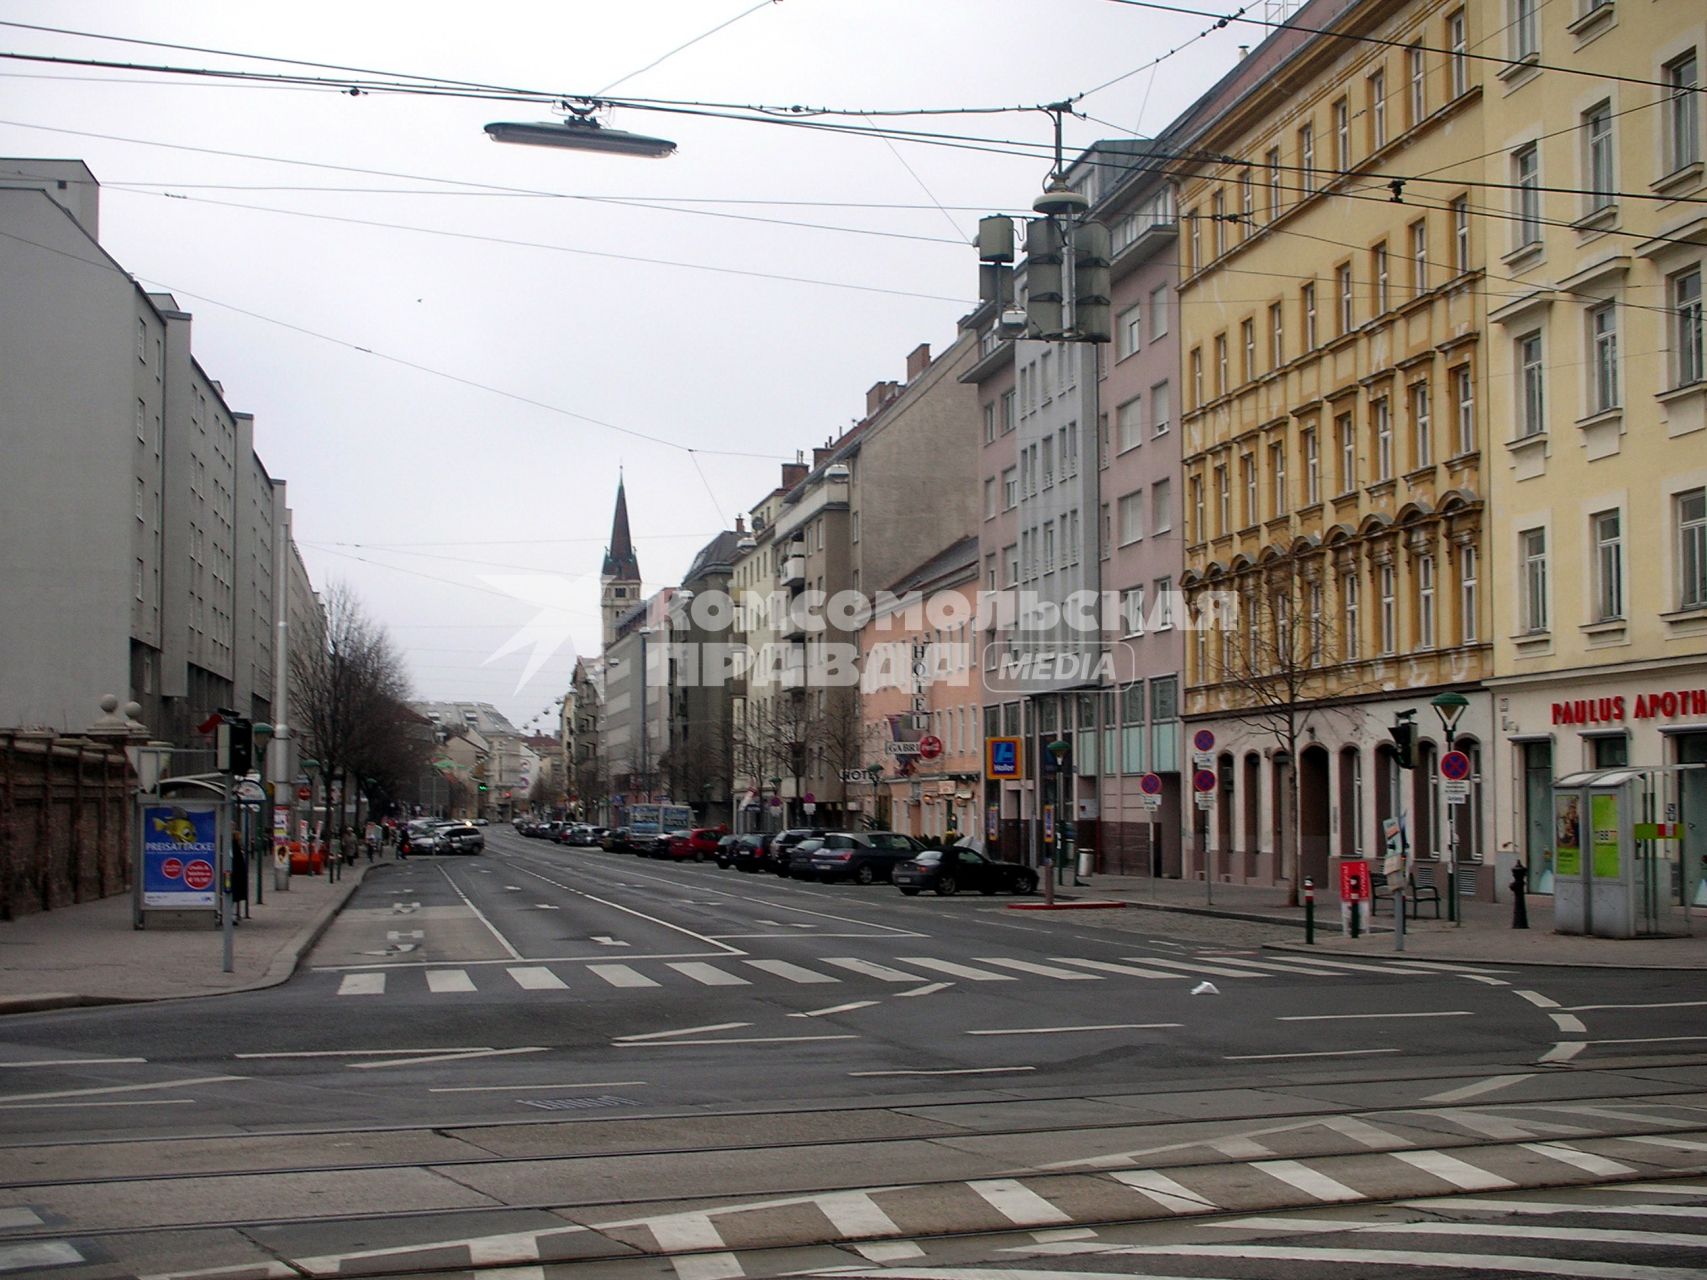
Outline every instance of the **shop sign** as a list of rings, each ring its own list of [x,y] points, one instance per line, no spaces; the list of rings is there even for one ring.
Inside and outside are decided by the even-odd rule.
[[[1556,702],[1550,705],[1553,725],[1595,725],[1640,720],[1707,715],[1707,688],[1640,693],[1632,705],[1624,695]]]

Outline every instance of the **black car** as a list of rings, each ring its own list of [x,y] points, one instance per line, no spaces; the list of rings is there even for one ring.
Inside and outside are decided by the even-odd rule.
[[[808,875],[826,881],[848,879],[863,885],[890,880],[897,865],[911,859],[924,847],[912,837],[890,831],[863,831],[859,832],[834,832],[826,835],[812,853]]]
[[[814,857],[822,848],[826,837],[808,837],[785,847],[777,856],[780,860],[776,868],[777,874],[786,878],[809,880],[817,878],[813,863]]]
[[[768,851],[768,859],[762,864],[762,869],[773,870],[776,874],[786,877],[790,874],[788,851],[795,845],[804,840],[821,837],[828,833],[824,828],[789,828],[778,833],[771,839]]]
[[[772,836],[764,833],[747,833],[738,837],[732,856],[732,864],[738,871],[751,872],[770,869],[769,848]]]
[[[986,895],[1001,892],[1023,895],[1035,892],[1038,885],[1037,872],[1021,864],[989,859],[973,846],[957,845],[944,849],[926,850],[895,867],[892,879],[903,895],[914,896],[927,888],[940,896],[950,896],[962,889],[975,889]]]
[[[726,834],[719,839],[713,859],[717,867],[721,869],[727,869],[734,865],[738,847],[743,837],[731,834]]]
[[[607,831],[600,843],[600,847],[606,852],[625,852],[632,851],[632,833],[628,827],[618,827]]]

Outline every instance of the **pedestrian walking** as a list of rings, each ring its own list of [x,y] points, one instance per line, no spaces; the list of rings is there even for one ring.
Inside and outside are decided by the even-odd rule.
[[[230,905],[234,923],[250,916],[249,906],[248,859],[246,851],[240,842],[234,842],[231,855],[230,880]]]

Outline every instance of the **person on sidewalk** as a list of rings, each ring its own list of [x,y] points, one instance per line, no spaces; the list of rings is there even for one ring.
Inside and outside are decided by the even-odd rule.
[[[233,924],[251,916],[249,899],[248,876],[248,855],[241,842],[234,842],[231,855],[230,882],[230,908],[233,912]]]

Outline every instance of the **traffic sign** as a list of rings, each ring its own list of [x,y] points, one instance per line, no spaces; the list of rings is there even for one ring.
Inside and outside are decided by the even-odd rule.
[[[1441,757],[1439,768],[1440,776],[1450,781],[1463,781],[1469,778],[1471,770],[1471,763],[1467,753],[1454,750],[1446,753]]]
[[[986,776],[992,779],[1018,779],[1023,776],[1021,742],[1018,737],[994,737],[986,740]]]
[[[1200,729],[1193,734],[1193,747],[1200,752],[1207,752],[1212,750],[1216,741],[1214,733],[1207,729]]]
[[[1446,803],[1453,806],[1467,803],[1469,796],[1469,785],[1468,781],[1450,779],[1443,782],[1443,792]]]
[[[943,748],[942,740],[935,735],[925,734],[918,741],[918,753],[924,760],[934,760],[942,754]]]
[[[1200,768],[1193,773],[1193,787],[1196,792],[1206,794],[1213,793],[1217,785],[1217,774],[1211,769]]]
[[[1160,810],[1162,803],[1162,797],[1158,795],[1142,795],[1142,799],[1144,807],[1147,811],[1153,813]]]
[[[1215,798],[1212,792],[1200,791],[1195,794],[1196,807],[1201,810],[1207,811],[1213,808],[1215,803]]]
[[[1157,773],[1151,772],[1142,776],[1139,783],[1140,791],[1147,797],[1160,797],[1164,788],[1163,778]]]
[[[1215,765],[1215,758],[1212,752],[1196,752],[1193,757],[1194,768],[1203,769],[1213,769]]]
[[[299,785],[296,792],[296,796],[297,800],[305,802],[311,799],[312,792],[310,787],[306,785]]]

